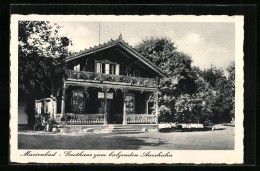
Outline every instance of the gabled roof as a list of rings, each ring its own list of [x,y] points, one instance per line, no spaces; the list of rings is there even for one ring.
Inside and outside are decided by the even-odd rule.
[[[110,42],[104,43],[98,46],[91,47],[88,49],[83,50],[85,51],[80,51],[79,53],[75,53],[70,56],[69,55],[66,59],[66,62],[68,62],[72,60],[80,58],[84,56],[92,54],[97,52],[100,51],[116,46],[123,48],[125,50],[133,56],[139,60],[151,69],[163,77],[168,77],[165,73],[149,60],[141,54],[131,46],[128,43],[124,42],[121,36],[119,36],[119,38],[115,40],[110,39],[112,40],[108,41]]]

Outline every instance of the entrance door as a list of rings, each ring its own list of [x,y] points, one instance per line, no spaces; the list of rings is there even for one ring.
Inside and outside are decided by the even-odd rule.
[[[114,110],[113,100],[107,100],[107,123],[110,124],[121,124],[122,122],[122,121],[120,122],[119,114],[115,114],[113,108]],[[100,100],[100,105],[98,109],[99,114],[100,113],[104,113],[105,105],[104,100]]]
[[[107,108],[108,116],[108,124],[122,124],[123,122],[123,95],[121,91],[119,90],[113,92],[113,99],[109,99],[107,100],[108,104]]]
[[[114,124],[114,121],[112,109],[113,105],[112,107],[112,100],[107,100],[107,123],[110,124]]]

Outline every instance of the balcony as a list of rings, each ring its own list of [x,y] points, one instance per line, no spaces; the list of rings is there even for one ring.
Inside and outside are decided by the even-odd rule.
[[[158,79],[150,78],[132,77],[128,76],[118,75],[105,74],[97,73],[82,71],[68,70],[67,68],[66,73],[67,78],[74,79],[90,80],[93,81],[103,83],[107,82],[112,83],[124,83],[128,85],[138,86],[143,87],[158,87]]]

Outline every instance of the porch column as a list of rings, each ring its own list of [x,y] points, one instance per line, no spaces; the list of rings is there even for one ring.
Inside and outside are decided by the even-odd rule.
[[[105,87],[103,88],[104,92],[104,125],[108,124],[107,123],[107,87]]]
[[[61,107],[61,117],[63,117],[65,113],[65,95],[66,87],[66,83],[64,80],[62,91]]]
[[[123,90],[123,125],[127,125],[126,114],[126,100],[125,102],[126,94],[126,90]]]
[[[146,105],[145,108],[145,112],[148,116],[149,112],[149,104],[148,106],[149,100],[149,96],[151,95],[147,94],[146,97],[146,102],[145,100]]]
[[[158,91],[156,91],[155,94],[155,110],[156,120],[156,124],[158,124]]]

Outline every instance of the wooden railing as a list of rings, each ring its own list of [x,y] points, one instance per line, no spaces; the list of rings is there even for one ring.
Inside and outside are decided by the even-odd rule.
[[[65,115],[66,119],[66,124],[69,125],[95,125],[104,124],[104,114],[67,114]]]
[[[125,116],[127,117],[126,118],[127,124],[156,124],[157,122],[157,116],[155,115],[139,114],[129,114]]]
[[[125,83],[131,85],[147,87],[158,87],[158,80],[153,78],[132,77],[128,76],[118,75],[105,74],[97,73],[82,71],[68,70],[67,68],[66,73],[67,78],[82,79],[86,80],[90,80],[102,82],[106,81],[114,83]]]
[[[64,118],[67,125],[97,125],[104,124],[104,114],[65,114]],[[138,114],[127,114],[126,117],[127,124],[156,124],[157,122],[157,117],[156,115]],[[57,114],[55,119],[57,123],[60,123],[61,121],[61,114]],[[121,115],[120,117],[122,117]]]
[[[62,114],[58,114],[54,115],[56,123],[59,124],[61,122]]]

